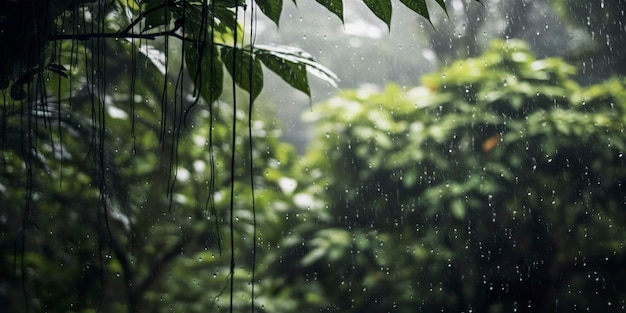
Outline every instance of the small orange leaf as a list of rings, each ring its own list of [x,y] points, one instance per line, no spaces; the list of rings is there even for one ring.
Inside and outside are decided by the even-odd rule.
[[[487,152],[491,150],[499,143],[500,139],[501,138],[499,134],[496,134],[490,137],[482,143],[481,148],[482,146],[483,151]]]

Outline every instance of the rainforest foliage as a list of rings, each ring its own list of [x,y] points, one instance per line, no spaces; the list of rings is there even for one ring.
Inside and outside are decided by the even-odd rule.
[[[404,312],[617,311],[626,306],[626,261],[625,166],[626,81],[619,76],[585,87],[573,81],[577,69],[560,58],[536,59],[526,43],[516,40],[496,41],[480,56],[464,58],[423,77],[419,87],[402,87],[391,83],[381,89],[367,87],[343,91],[329,100],[313,106],[304,118],[315,122],[316,136],[304,156],[282,140],[279,124],[270,112],[253,111],[253,101],[262,101],[263,68],[274,72],[292,87],[310,96],[308,73],[334,84],[336,75],[296,47],[255,44],[254,11],[259,10],[279,27],[283,1],[105,1],[79,0],[17,1],[0,1],[0,86],[2,90],[0,192],[0,312],[196,312],[217,311],[298,312]],[[365,5],[390,29],[392,1],[364,1]],[[428,20],[430,16],[425,0],[400,0],[402,4]],[[335,18],[344,19],[342,0],[317,0]],[[594,16],[594,23],[618,27]],[[446,12],[444,1],[429,1]],[[578,9],[570,16],[577,23],[581,15]]]
[[[186,70],[197,90],[194,95],[201,95],[206,102],[216,101],[223,92],[224,68],[233,79],[235,84],[249,93],[251,99],[256,99],[263,87],[262,66],[276,73],[290,85],[310,96],[307,72],[332,83],[336,78],[332,72],[314,61],[311,55],[295,47],[254,45],[256,10],[260,11],[278,26],[283,8],[283,0],[244,1],[237,0],[194,1],[188,0],[121,0],[109,1],[87,0],[51,0],[47,1],[4,1],[0,3],[0,70],[0,90],[10,88],[11,99],[22,100],[45,90],[41,84],[44,77],[51,73],[67,78],[72,68],[77,67],[77,63],[63,59],[63,54],[71,54],[73,58],[80,54],[91,54],[98,59],[108,53],[104,39],[125,40],[130,53],[142,53],[166,74],[168,66],[169,46],[170,41],[182,46],[182,52],[177,53],[178,62],[187,64]],[[392,12],[392,0],[362,1],[374,15],[390,27]],[[430,16],[426,0],[401,0],[405,7],[429,20]],[[316,0],[343,23],[344,19],[343,0]],[[87,66],[94,71],[104,71],[107,62],[96,62]],[[109,82],[101,76],[92,78],[92,82],[105,85]],[[435,0],[436,5],[446,11],[444,0]],[[70,41],[73,48],[62,47],[63,41]],[[180,77],[176,84],[184,85]],[[155,46],[155,41],[163,44]]]
[[[317,139],[307,154],[308,169],[332,217],[319,227],[300,233],[308,248],[297,267],[304,277],[312,275],[335,311],[408,312],[423,311],[530,312],[567,311],[576,308],[593,311],[610,310],[626,302],[624,261],[626,178],[625,161],[626,81],[619,77],[584,88],[570,79],[576,69],[557,58],[536,60],[525,43],[511,40],[493,42],[490,49],[478,57],[458,61],[438,72],[424,76],[420,87],[404,88],[391,84],[381,91],[363,89],[346,91],[313,109],[308,117],[317,120]]]
[[[227,123],[204,124],[211,109],[199,109],[179,137],[174,187],[167,180],[170,163],[158,157],[172,153],[173,146],[161,134],[158,81],[137,81],[136,90],[142,90],[133,114],[128,108],[128,85],[119,85],[106,106],[106,171],[115,201],[109,201],[110,234],[98,220],[99,189],[89,155],[84,156],[84,147],[93,144],[89,102],[73,101],[73,109],[87,117],[66,119],[49,114],[50,125],[63,124],[60,132],[41,131],[33,166],[41,169],[31,185],[33,206],[26,230],[20,224],[26,192],[23,160],[14,152],[5,149],[1,178],[2,202],[3,307],[18,312],[25,308],[21,287],[23,274],[28,305],[34,310],[92,312],[99,307],[103,312],[229,311],[230,246],[223,242],[235,231],[234,309],[241,312],[250,306],[253,259],[256,312],[291,312],[329,310],[340,312],[422,311],[483,311],[498,312],[580,308],[605,311],[624,304],[625,218],[624,214],[626,83],[621,77],[583,88],[571,79],[576,69],[556,57],[537,60],[522,41],[493,41],[491,49],[477,57],[463,60],[423,77],[421,86],[406,89],[390,83],[384,90],[351,89],[313,108],[306,118],[317,120],[317,136],[301,162],[290,145],[280,142],[280,132],[269,116],[257,117],[252,122],[252,145],[247,136],[236,134],[237,158],[247,165],[251,151],[254,169],[245,166],[229,171],[231,131]],[[212,110],[217,118],[246,125],[247,114],[216,102]],[[231,182],[235,182],[235,229],[227,228]],[[250,174],[255,182],[256,230],[257,248],[253,251],[254,223],[251,213]],[[5,118],[5,138],[20,137],[14,115]],[[15,246],[25,245],[24,254],[13,258]],[[174,203],[170,210],[168,187]],[[140,117],[130,124],[130,114]]]

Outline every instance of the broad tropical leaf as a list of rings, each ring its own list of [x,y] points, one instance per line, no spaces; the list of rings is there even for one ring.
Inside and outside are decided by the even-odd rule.
[[[156,5],[158,6],[151,7],[146,10],[147,14],[144,15],[144,26],[142,29],[142,33],[152,29],[164,26],[169,25],[173,15],[172,8],[165,9],[162,5]]]
[[[400,2],[404,4],[407,7],[418,14],[424,17],[430,22],[430,18],[427,6],[426,4],[426,0],[400,0]],[[442,5],[443,5],[445,11],[445,4],[443,4],[440,0],[437,1]]]
[[[389,30],[392,16],[392,5],[390,0],[363,0],[366,5],[368,6],[372,13],[373,13],[381,20],[386,23]]]
[[[262,66],[259,60],[257,59],[247,51],[243,49],[224,46],[221,50],[221,56],[227,70],[230,74],[237,85],[248,92],[252,95],[253,101],[259,95],[263,87],[263,81]]]
[[[447,15],[448,14],[446,6],[444,2],[444,0],[435,0],[444,11]],[[479,0],[476,1],[480,2]]]
[[[222,63],[219,58],[217,49],[214,47],[201,48],[195,47],[191,44],[186,44],[186,49],[185,60],[189,73],[193,80],[196,88],[200,93],[207,103],[211,103],[217,100],[222,93],[223,85],[223,70]]]
[[[283,4],[282,0],[256,0],[255,2],[259,7],[262,12],[268,17],[279,27],[279,23],[281,12],[282,12]]]
[[[305,51],[298,48],[285,46],[277,46],[255,45],[255,54],[260,53],[270,53],[274,56],[296,64],[302,64],[306,66],[307,72],[327,82],[332,86],[337,87],[337,83],[340,79],[334,73],[324,66],[314,61],[313,57]],[[268,67],[271,71],[273,69]],[[280,75],[282,74],[278,73],[276,74]]]
[[[325,7],[331,12],[339,17],[343,24],[344,21],[343,16],[343,1],[341,0],[315,0],[319,3]]]
[[[308,96],[311,97],[306,66],[304,63],[286,59],[279,54],[271,50],[259,49],[255,49],[255,56],[270,70],[275,73],[291,86],[303,92]]]

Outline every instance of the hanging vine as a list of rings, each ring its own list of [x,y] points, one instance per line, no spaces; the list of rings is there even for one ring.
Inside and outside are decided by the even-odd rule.
[[[254,311],[255,262],[257,246],[252,123],[254,102],[263,88],[263,67],[275,73],[294,88],[310,96],[309,73],[334,85],[338,79],[330,70],[315,62],[311,55],[295,47],[260,45],[255,44],[257,8],[278,26],[283,5],[282,0],[216,0],[212,1],[178,0],[0,0],[0,90],[3,96],[1,150],[18,154],[24,163],[26,191],[20,233],[15,243],[16,268],[20,268],[22,279],[27,279],[24,256],[28,246],[28,231],[37,226],[32,216],[37,200],[32,187],[38,184],[36,168],[46,168],[46,160],[39,150],[43,141],[48,141],[53,154],[58,154],[62,166],[64,158],[64,130],[80,133],[89,139],[83,158],[98,189],[97,222],[97,249],[101,265],[100,279],[103,289],[107,281],[102,270],[113,254],[121,255],[123,250],[112,238],[111,219],[114,213],[111,208],[128,201],[128,192],[119,182],[121,176],[111,166],[115,148],[107,145],[110,90],[118,88],[110,80],[122,71],[130,72],[129,87],[130,138],[136,143],[137,105],[137,85],[146,79],[158,79],[162,85],[160,101],[160,132],[161,156],[168,161],[162,172],[167,176],[167,194],[170,210],[174,209],[174,192],[179,170],[178,150],[181,137],[198,106],[205,106],[208,110],[209,137],[207,147],[210,157],[210,176],[206,198],[206,211],[214,217],[217,236],[216,243],[221,254],[222,244],[214,197],[216,193],[215,174],[219,168],[215,160],[216,146],[225,142],[217,142],[213,133],[214,124],[223,122],[218,116],[224,89],[225,69],[232,80],[230,153],[230,212],[229,216],[230,252],[230,305],[232,313],[235,270],[235,170],[247,164],[250,175],[251,211],[253,222],[251,293],[251,307]],[[237,159],[237,127],[238,105],[237,88],[248,93],[247,132],[249,153],[243,161]],[[389,27],[391,19],[391,1],[363,1]],[[403,4],[418,14],[429,18],[425,0],[401,0]],[[343,21],[343,0],[317,1]],[[120,45],[125,46],[130,54],[130,64],[121,64],[114,59]],[[158,71],[163,77],[143,77],[146,63]],[[134,293],[129,292],[128,311],[135,312],[138,302]],[[17,141],[6,136],[10,129],[20,134]],[[133,232],[131,243],[132,251],[138,234]],[[184,248],[184,240],[176,246],[175,253]],[[80,113],[88,113],[89,123],[84,122]],[[446,10],[443,1],[437,0],[437,4]],[[132,158],[137,151],[134,147],[128,158]],[[23,293],[27,296],[28,292],[25,282]],[[17,122],[8,119],[19,115]],[[61,174],[59,184],[65,183]]]

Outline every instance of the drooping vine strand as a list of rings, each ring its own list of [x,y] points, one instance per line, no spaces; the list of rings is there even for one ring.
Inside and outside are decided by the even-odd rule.
[[[237,97],[235,92],[237,77],[233,74],[232,85],[233,95],[232,100],[233,102],[232,109],[233,107],[231,150],[231,158],[230,162],[231,170],[230,191],[229,219],[230,237],[230,246],[231,250],[230,255],[230,270],[229,272],[230,278],[229,312],[233,313],[234,295],[235,258],[234,227],[234,214],[235,206],[234,201],[235,197],[234,193],[235,191],[235,178],[236,154],[237,110]],[[234,37],[233,48],[237,47],[238,30],[236,26],[234,29]],[[233,69],[237,68],[237,53],[235,53],[232,62]],[[238,10],[235,10],[235,19],[238,20]],[[239,7],[239,0],[235,0],[235,6]]]
[[[254,170],[253,153],[253,141],[252,124],[254,97],[252,92],[248,93],[249,98],[248,115],[248,131],[249,143],[248,141],[250,180],[251,203],[252,219],[252,253],[251,276],[251,295],[250,308],[252,313],[254,313],[255,305],[255,288],[257,245],[257,216],[255,198]],[[250,90],[254,90],[252,85],[254,81],[253,76],[252,63],[253,65],[253,52],[256,39],[256,34],[255,5],[252,1],[250,12],[250,31],[249,60],[250,68],[248,72],[248,77],[250,84]]]

